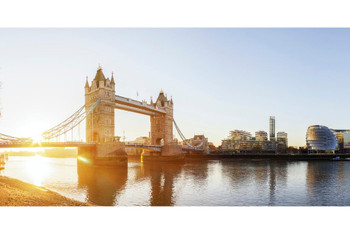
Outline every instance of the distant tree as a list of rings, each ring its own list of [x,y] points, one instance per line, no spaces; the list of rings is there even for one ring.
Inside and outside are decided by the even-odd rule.
[[[291,146],[290,145],[287,149],[287,152],[290,153],[294,153],[294,154],[299,152],[299,149],[295,147]]]

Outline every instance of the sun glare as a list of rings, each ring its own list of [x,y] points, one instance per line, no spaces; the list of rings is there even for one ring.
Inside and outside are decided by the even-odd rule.
[[[36,156],[31,157],[27,163],[26,164],[26,169],[28,173],[32,183],[37,186],[41,186],[43,181],[47,176],[50,173],[51,169],[50,165],[48,161],[48,158],[43,157],[39,155],[34,155]]]
[[[41,135],[36,135],[30,138],[34,139],[33,140],[33,143],[41,143],[39,142],[43,141],[43,139]]]
[[[91,162],[87,159],[81,156],[78,156],[78,160],[79,160],[83,162],[88,164],[89,163]]]

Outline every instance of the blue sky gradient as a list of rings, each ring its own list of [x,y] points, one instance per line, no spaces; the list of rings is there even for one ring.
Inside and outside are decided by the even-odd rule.
[[[321,124],[333,128],[350,128],[349,115],[350,111],[347,107],[350,67],[350,29],[215,29],[0,29],[0,80],[2,84],[0,99],[2,114],[0,121],[0,132],[16,136],[30,136],[41,132],[62,121],[84,104],[84,87],[86,75],[93,78],[100,62],[107,77],[113,71],[115,75],[117,95],[149,101],[150,97],[156,98],[161,89],[174,99],[174,117],[186,137],[191,137],[195,134],[204,134],[217,145],[221,144],[221,140],[227,137],[230,130],[239,129],[254,132],[260,130],[268,131],[268,120],[270,115],[276,116],[276,131],[288,132],[290,145],[299,146],[305,145],[305,134],[308,126],[312,124]],[[124,130],[127,140],[132,140],[139,136],[147,136],[149,131],[149,117],[116,110],[116,134],[122,136]]]

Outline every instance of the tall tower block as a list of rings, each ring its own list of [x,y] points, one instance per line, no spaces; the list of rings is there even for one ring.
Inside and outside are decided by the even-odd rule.
[[[108,142],[113,140],[114,134],[114,116],[115,94],[115,84],[114,80],[113,73],[111,79],[105,77],[102,70],[101,66],[99,66],[96,73],[95,77],[89,86],[88,77],[85,85],[85,106],[86,110],[99,99],[101,99],[100,103],[96,107],[90,115],[86,119],[86,142]]]
[[[269,127],[270,141],[276,141],[275,134],[275,118],[274,116],[270,116],[269,123]]]
[[[150,120],[151,130],[150,136],[151,138],[151,144],[156,145],[170,145],[173,140],[173,103],[172,99],[168,100],[163,91],[160,91],[159,95],[155,103],[150,103],[157,107],[165,110],[166,114],[151,116]]]

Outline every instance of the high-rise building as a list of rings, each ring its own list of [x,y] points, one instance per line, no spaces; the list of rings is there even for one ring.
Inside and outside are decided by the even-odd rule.
[[[275,118],[274,116],[270,116],[269,125],[270,129],[269,134],[270,132],[270,141],[275,141]]]

